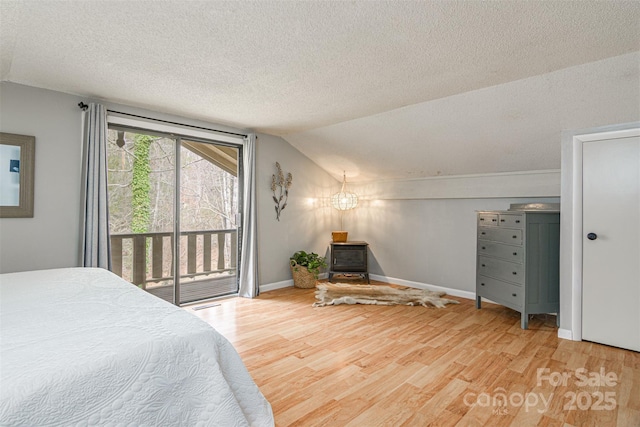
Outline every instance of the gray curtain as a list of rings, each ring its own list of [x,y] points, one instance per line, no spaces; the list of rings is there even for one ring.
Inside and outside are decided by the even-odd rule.
[[[243,193],[243,207],[242,230],[241,255],[239,270],[239,295],[243,297],[253,298],[259,294],[257,253],[257,226],[256,205],[255,172],[256,134],[249,134],[245,139],[243,145],[243,168],[244,172]]]
[[[109,222],[107,188],[107,111],[103,105],[91,103],[85,113],[83,151],[83,189],[82,194],[83,203],[82,207],[83,213],[82,246],[82,267],[98,267],[111,270],[111,251],[109,233]]]

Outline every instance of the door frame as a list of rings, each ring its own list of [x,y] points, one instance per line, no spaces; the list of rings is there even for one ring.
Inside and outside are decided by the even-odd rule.
[[[558,337],[578,341],[582,341],[582,308],[583,284],[582,280],[583,264],[583,253],[582,249],[583,241],[583,143],[590,142],[640,136],[640,124],[634,123],[631,128],[573,135],[569,148],[572,152],[569,165],[564,164],[571,172],[569,182],[563,182],[563,188],[561,202],[564,209],[561,210],[561,224],[565,229],[561,234],[561,240],[565,240],[561,257],[561,270],[565,265],[569,265],[568,274],[561,274],[561,296],[570,296],[570,304],[561,304],[561,324],[558,333]],[[570,327],[565,330],[566,324],[562,319],[562,306],[570,309]],[[563,219],[563,214],[569,214]]]
[[[182,306],[196,303],[200,303],[221,298],[225,298],[233,295],[237,296],[240,288],[240,265],[242,254],[241,240],[243,227],[241,222],[237,222],[236,247],[237,251],[236,256],[236,291],[232,293],[214,296],[194,301],[181,302],[181,283],[180,279],[181,275],[180,266],[182,265],[180,259],[181,213],[180,201],[182,189],[182,175],[177,168],[175,172],[174,213],[174,237],[175,235],[174,248],[173,267],[174,280],[177,285],[174,285],[174,304],[178,306]],[[175,161],[176,165],[180,165],[182,156],[183,140],[190,142],[220,146],[231,147],[237,150],[238,155],[237,176],[238,183],[237,198],[238,211],[235,213],[236,217],[242,217],[244,205],[243,200],[243,193],[244,172],[242,160],[245,146],[233,143],[223,142],[209,138],[194,137],[181,134],[175,134],[171,136],[175,139]]]
[[[233,147],[238,149],[238,214],[240,218],[244,218],[244,164],[243,159],[245,147],[245,135],[221,130],[217,130],[187,124],[181,125],[177,123],[134,115],[128,113],[110,112],[107,116],[107,127],[115,127],[148,133],[152,135],[160,135],[175,139],[175,154],[176,164],[180,164],[180,153],[183,138],[192,141]],[[173,304],[178,306],[192,304],[193,302],[180,303],[179,255],[180,247],[180,228],[179,191],[175,191],[174,205],[174,228],[173,232],[175,237],[173,267],[174,282],[173,293]],[[241,241],[244,230],[244,224],[241,220],[237,225],[237,245],[236,264],[237,296],[240,286],[240,266],[243,250]],[[180,187],[180,174],[176,170],[175,185]],[[203,302],[229,296],[225,295],[204,299],[197,302]]]

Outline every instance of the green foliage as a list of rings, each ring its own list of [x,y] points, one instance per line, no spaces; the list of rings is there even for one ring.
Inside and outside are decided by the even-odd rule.
[[[150,196],[150,180],[149,176],[151,169],[149,159],[150,146],[154,140],[150,135],[135,134],[134,155],[132,184],[132,208],[133,212],[132,223],[132,231],[135,233],[145,233],[149,231],[151,207]]]
[[[313,273],[315,278],[318,279],[319,269],[327,267],[326,258],[322,257],[315,253],[307,253],[304,251],[297,251],[290,259],[290,264],[297,270],[301,266],[306,267],[309,272]]]
[[[147,227],[146,232],[173,232],[175,221],[175,175],[180,174],[180,192],[181,228],[188,231],[229,229],[236,228],[236,213],[238,209],[238,178],[185,147],[181,147],[181,165],[176,165],[175,150],[176,141],[172,138],[146,135],[141,140],[134,131],[125,133],[125,145],[121,147],[117,145],[118,131],[110,128],[108,148],[108,178],[110,229],[113,234],[139,233]],[[147,182],[139,171],[146,166],[143,157],[148,157],[149,169],[149,187],[140,184]],[[149,195],[150,204],[148,218],[141,207],[146,205],[145,193]],[[151,140],[147,156],[144,139]],[[135,171],[136,200],[134,203],[134,161]],[[134,211],[136,211],[136,229],[133,228]]]

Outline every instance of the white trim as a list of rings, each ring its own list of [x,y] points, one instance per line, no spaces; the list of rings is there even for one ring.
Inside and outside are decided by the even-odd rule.
[[[571,244],[573,248],[571,260],[572,264],[572,279],[571,283],[572,293],[572,310],[571,335],[573,340],[581,341],[582,337],[582,144],[577,137],[573,137],[573,195],[572,202],[573,206],[571,228],[572,235],[571,240]]]
[[[583,142],[599,141],[604,140],[617,139],[640,136],[640,128],[632,128],[616,131],[612,131],[596,133],[584,134],[574,136],[574,140],[579,140]]]
[[[244,137],[231,135],[198,129],[190,128],[188,124],[185,124],[184,127],[165,123],[151,119],[147,120],[140,118],[127,117],[113,112],[108,112],[106,121],[110,124],[132,127],[170,134],[174,134],[202,139],[206,139],[221,142],[242,145],[244,141]]]
[[[571,302],[572,306],[572,321],[569,340],[582,341],[582,296],[583,286],[582,279],[583,255],[582,251],[583,235],[583,144],[588,142],[640,136],[640,127],[621,130],[591,133],[573,136],[573,163],[572,186],[573,196],[572,201],[573,207],[571,244],[572,248],[571,267],[572,278],[571,282],[572,290]],[[560,329],[558,334],[560,338]]]
[[[442,199],[498,198],[531,197],[559,197],[561,193],[561,170],[550,170],[464,175],[429,177],[425,178],[387,181],[376,181],[351,184],[352,190],[365,200]]]
[[[370,278],[377,281],[421,289],[444,292],[449,295],[468,299],[475,300],[476,296],[474,292],[465,291],[444,287],[406,280],[371,274]],[[289,287],[293,287],[293,279],[260,285],[260,292],[264,292]],[[318,276],[321,278],[327,278],[329,274],[325,273]]]
[[[260,293],[274,290],[289,287],[293,287],[293,279],[277,282],[261,285],[259,287]]]
[[[288,287],[293,287],[294,285],[293,279],[265,284],[259,286],[260,292],[265,292],[273,290],[280,289]],[[317,276],[321,279],[325,279],[328,277],[328,273],[322,273]]]
[[[437,181],[442,180],[461,179],[476,178],[509,176],[522,175],[553,174],[561,171],[558,169],[552,169],[548,170],[519,171],[507,172],[482,173],[472,174],[448,175],[438,176],[434,176],[419,178],[395,179],[383,180],[374,180],[369,182],[378,183],[395,183],[400,182],[404,183],[419,182],[434,180]]]
[[[369,278],[385,283],[389,283],[421,289],[444,292],[449,295],[468,299],[475,300],[476,296],[475,292],[466,291],[450,288],[406,280],[371,274]]]
[[[567,329],[558,329],[558,333],[557,334],[558,338],[570,340],[574,340],[573,338],[572,331]]]

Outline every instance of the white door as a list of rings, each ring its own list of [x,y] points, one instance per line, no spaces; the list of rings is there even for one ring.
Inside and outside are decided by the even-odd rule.
[[[585,142],[583,146],[583,272],[582,339],[633,350],[640,351],[640,137],[623,138]]]

